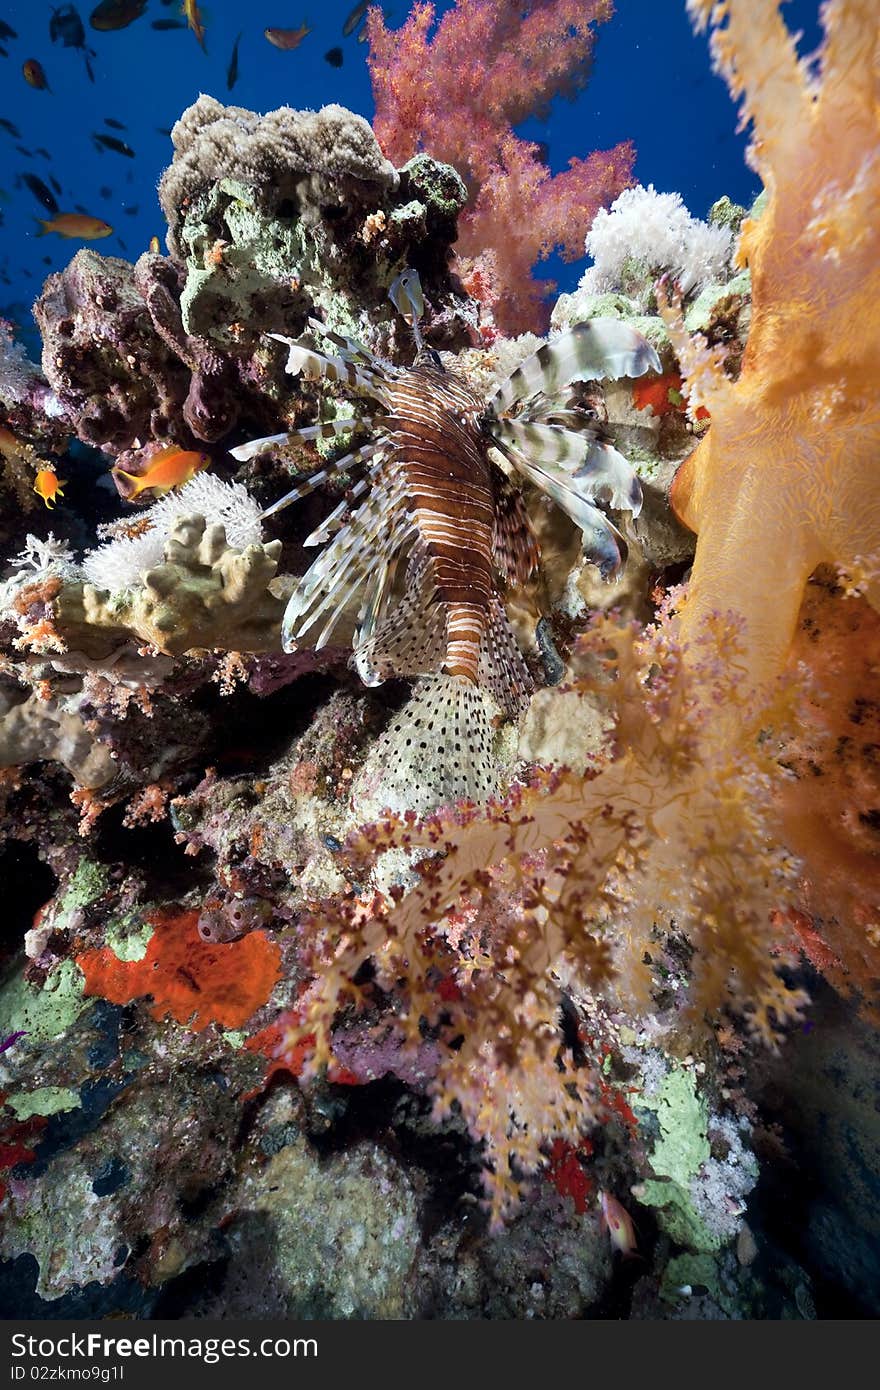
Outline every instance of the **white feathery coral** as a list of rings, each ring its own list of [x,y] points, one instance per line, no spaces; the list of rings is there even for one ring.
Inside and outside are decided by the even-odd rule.
[[[162,563],[166,541],[176,521],[183,516],[202,515],[209,525],[222,524],[230,546],[240,549],[262,542],[261,507],[240,484],[226,482],[211,473],[200,473],[177,491],[168,493],[151,507],[108,528],[112,538],[84,555],[83,568],[86,579],[98,589],[117,593],[136,586],[146,571]]]
[[[53,574],[63,578],[73,578],[79,573],[67,540],[56,539],[51,531],[45,539],[27,533],[24,550],[9,562],[11,566],[20,571],[29,570],[44,577]]]
[[[626,263],[633,262],[651,273],[672,272],[684,295],[713,282],[723,281],[729,276],[733,237],[728,228],[710,225],[692,216],[677,193],[657,193],[653,186],[637,186],[624,191],[612,204],[610,209],[598,211],[584,245],[594,262],[581,279],[580,288],[592,293],[602,293],[619,288]]]

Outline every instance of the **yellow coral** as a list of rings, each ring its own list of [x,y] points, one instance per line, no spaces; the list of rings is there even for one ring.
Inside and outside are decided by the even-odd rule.
[[[733,384],[673,325],[683,367],[711,414],[711,429],[677,476],[672,498],[680,518],[699,535],[682,630],[684,641],[692,640],[713,612],[737,612],[743,619],[749,677],[757,689],[781,673],[793,637],[806,581],[821,561],[846,566],[880,548],[880,118],[877,77],[880,47],[876,0],[830,0],[823,8],[825,39],[818,78],[802,60],[774,2],[689,0],[689,11],[700,27],[711,25],[714,59],[754,127],[749,159],[763,180],[768,196],[765,211],[743,226],[738,257],[752,269],[752,323],[740,378]],[[864,593],[874,608],[880,607],[880,586],[875,580]]]

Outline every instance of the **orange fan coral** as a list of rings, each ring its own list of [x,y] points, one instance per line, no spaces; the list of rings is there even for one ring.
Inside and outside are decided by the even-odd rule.
[[[229,943],[206,943],[198,932],[198,911],[168,911],[152,913],[147,918],[156,928],[142,961],[121,961],[109,947],[84,953],[77,961],[85,976],[85,993],[99,995],[119,1005],[149,994],[153,999],[152,1014],[157,1019],[168,1016],[198,1032],[214,1021],[229,1029],[240,1028],[267,1000],[280,975],[280,950],[261,930]]]
[[[740,377],[735,383],[724,377],[703,344],[690,341],[671,311],[666,311],[692,403],[709,408],[712,428],[677,476],[672,500],[681,519],[699,535],[682,632],[685,641],[692,639],[714,611],[741,614],[749,680],[757,693],[782,671],[791,645],[807,579],[822,560],[854,569],[880,550],[880,264],[880,134],[877,83],[880,41],[875,0],[829,0],[822,8],[825,35],[819,78],[800,60],[775,0],[756,5],[750,0],[689,0],[689,10],[699,27],[713,26],[713,57],[754,126],[749,159],[764,181],[768,202],[759,219],[744,223],[738,255],[752,274],[752,323]],[[877,566],[864,594],[875,608],[880,606]]]

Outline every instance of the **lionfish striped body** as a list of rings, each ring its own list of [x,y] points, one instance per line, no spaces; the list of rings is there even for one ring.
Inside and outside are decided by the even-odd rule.
[[[331,357],[288,338],[288,372],[343,382],[381,407],[374,416],[342,419],[243,445],[231,452],[241,461],[295,440],[326,438],[365,424],[374,430],[373,440],[312,474],[264,513],[266,517],[301,497],[333,475],[364,464],[365,474],[304,544],[329,542],[299,583],[289,603],[282,630],[285,649],[326,644],[343,613],[359,600],[353,662],[364,683],[372,686],[392,676],[436,678],[395,729],[405,745],[426,749],[437,733],[454,736],[454,771],[440,778],[448,795],[475,795],[485,789],[488,763],[484,690],[510,718],[522,711],[533,685],[507,618],[498,583],[522,584],[537,567],[539,551],[521,495],[489,450],[498,449],[510,465],[561,505],[583,531],[585,552],[607,577],[618,569],[626,546],[601,506],[638,511],[642,499],[638,481],[624,458],[598,437],[587,415],[555,406],[552,398],[571,381],[661,370],[654,350],[634,330],[612,319],[577,326],[529,358],[486,402],[443,365],[435,352],[422,345],[418,325],[422,298],[416,277],[409,271],[393,285],[391,297],[411,322],[418,350],[413,367],[403,369],[380,361],[358,344],[309,321],[337,350]],[[479,772],[469,776],[468,756]]]
[[[490,464],[479,425],[484,403],[462,383],[429,364],[420,363],[389,388],[390,412],[386,425],[388,469],[404,478],[407,500],[421,547],[427,559],[436,599],[446,612],[445,672],[477,683],[479,656],[495,595],[492,553],[494,509]]]

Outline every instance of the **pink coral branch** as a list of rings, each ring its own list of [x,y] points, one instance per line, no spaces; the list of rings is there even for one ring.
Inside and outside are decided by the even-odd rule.
[[[472,200],[461,221],[460,251],[471,257],[492,251],[505,289],[495,309],[501,326],[509,332],[542,326],[544,284],[531,280],[531,266],[558,251],[568,260],[582,255],[584,238],[599,207],[613,200],[630,183],[634,151],[629,142],[572,162],[568,170],[554,177],[538,156],[538,146],[515,136],[512,126],[544,108],[555,95],[575,93],[587,79],[595,25],[611,17],[611,0],[540,0],[514,7],[505,0],[461,0],[436,23],[433,4],[417,4],[402,29],[391,32],[376,8],[368,13],[369,62],[376,105],[375,130],[386,155],[400,165],[422,150],[455,165],[469,184]]]

